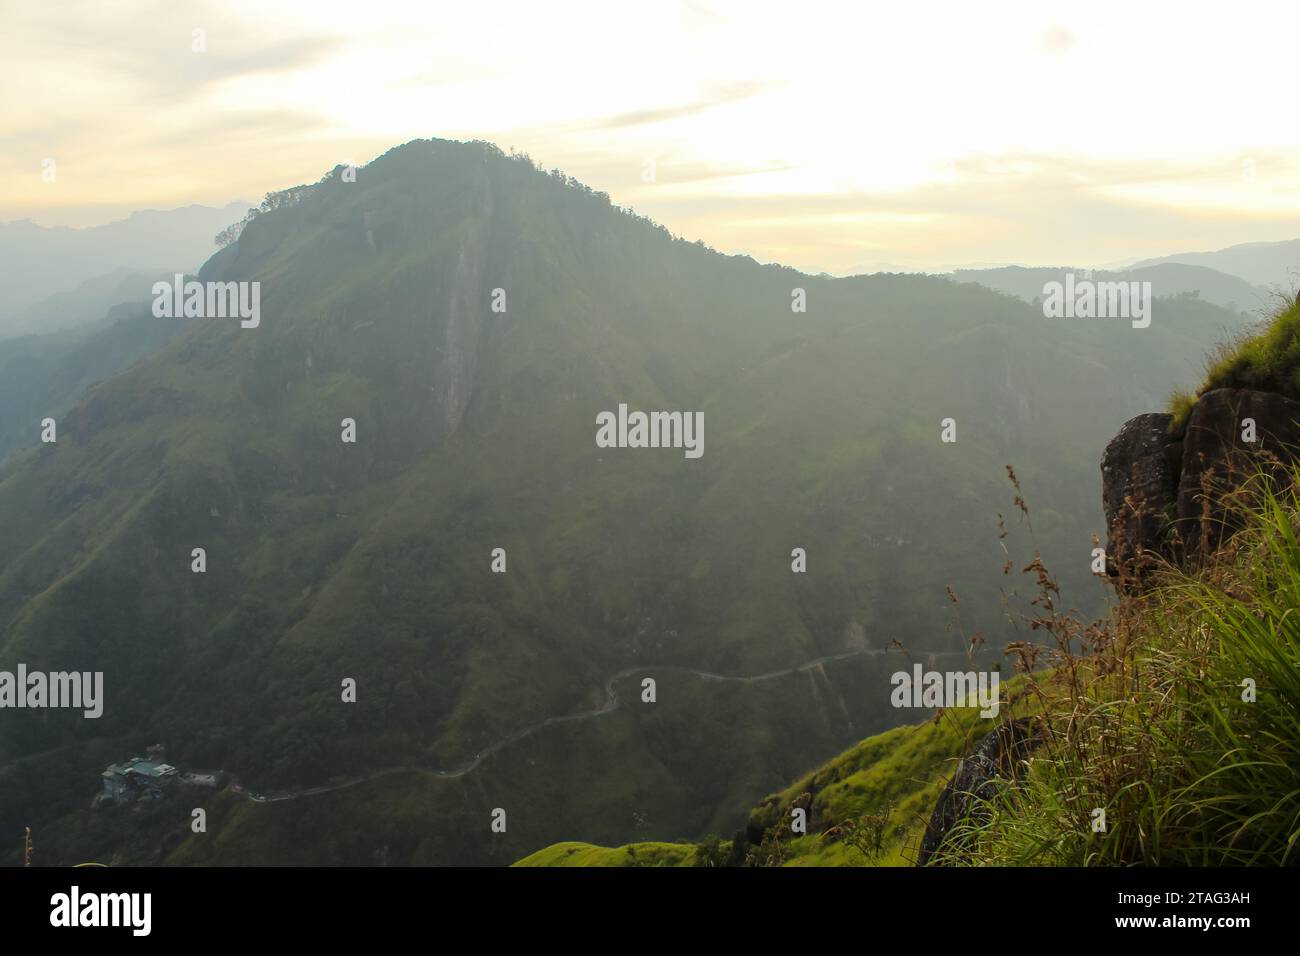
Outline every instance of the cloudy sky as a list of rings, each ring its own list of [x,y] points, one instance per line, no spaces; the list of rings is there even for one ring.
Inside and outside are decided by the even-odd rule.
[[[269,190],[316,180],[337,162],[363,162],[413,137],[485,138],[564,170],[690,239],[815,271],[845,274],[888,267],[932,269],[982,263],[1105,265],[1160,254],[1300,236],[1300,123],[1296,123],[1294,74],[1300,3],[1025,2],[644,2],[550,3],[227,0],[217,3],[140,0],[43,3],[0,0],[0,220],[30,218],[42,224],[95,225],[139,209],[256,200]],[[41,177],[52,158],[55,181]]]

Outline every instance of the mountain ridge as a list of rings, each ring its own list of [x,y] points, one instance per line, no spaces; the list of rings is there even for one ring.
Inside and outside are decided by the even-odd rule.
[[[1269,288],[1279,287],[1283,293],[1293,293],[1300,277],[1300,239],[1242,243],[1212,251],[1183,253],[1141,260],[1128,267],[1134,269],[1166,263],[1179,263],[1193,265],[1205,265],[1239,277],[1253,284]]]

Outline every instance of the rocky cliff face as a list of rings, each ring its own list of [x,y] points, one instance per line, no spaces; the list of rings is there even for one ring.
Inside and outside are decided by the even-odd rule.
[[[1108,527],[1107,570],[1124,587],[1137,586],[1160,560],[1190,561],[1216,547],[1231,530],[1232,520],[1217,498],[1259,467],[1274,468],[1295,459],[1300,451],[1300,403],[1274,393],[1243,389],[1218,389],[1203,394],[1195,404],[1181,436],[1169,434],[1170,415],[1147,413],[1129,420],[1107,446],[1102,458],[1103,505]]]

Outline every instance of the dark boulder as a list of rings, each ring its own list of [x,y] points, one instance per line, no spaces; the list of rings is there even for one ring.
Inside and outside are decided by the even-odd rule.
[[[1178,456],[1180,445],[1169,436],[1170,414],[1147,413],[1129,420],[1107,446],[1102,457],[1103,507],[1108,531],[1107,554],[1107,574],[1138,577],[1154,563],[1153,559],[1167,554],[1166,525],[1174,514],[1180,470]]]
[[[941,793],[919,847],[917,865],[926,866],[947,839],[953,828],[969,814],[976,803],[993,798],[1000,781],[1012,779],[1017,775],[1020,762],[1029,754],[1038,741],[1033,720],[1021,718],[1003,724],[985,736],[968,756],[961,760],[955,773]]]
[[[1102,458],[1103,506],[1108,529],[1107,572],[1118,577],[1121,589],[1140,587],[1146,573],[1163,558],[1185,566],[1217,547],[1234,528],[1231,512],[1221,497],[1261,470],[1280,478],[1286,465],[1300,457],[1300,403],[1276,393],[1242,389],[1216,389],[1203,394],[1192,407],[1181,439],[1169,436],[1170,415],[1147,413],[1129,420],[1106,448]]]
[[[1295,460],[1300,443],[1300,403],[1279,394],[1245,389],[1216,389],[1201,396],[1191,410],[1184,435],[1176,508],[1179,534],[1190,554],[1214,549],[1233,528],[1231,517],[1214,499],[1260,470],[1277,477],[1286,463]],[[1245,440],[1248,420],[1254,424],[1254,442]]]

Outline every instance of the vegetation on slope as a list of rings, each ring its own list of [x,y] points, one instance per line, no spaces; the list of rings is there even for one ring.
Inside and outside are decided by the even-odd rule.
[[[1242,529],[1194,573],[1166,566],[1151,589],[1122,597],[1106,619],[1086,625],[1059,607],[1059,589],[1039,561],[1028,566],[1040,585],[1029,627],[1049,643],[1016,642],[1008,647],[1026,672],[1008,686],[1006,717],[1032,716],[1035,745],[989,794],[973,795],[967,814],[947,834],[930,865],[1284,865],[1300,859],[1300,619],[1300,463],[1283,474],[1263,468],[1224,497],[1223,506]],[[957,756],[968,752],[986,726],[968,711],[946,711],[924,726],[897,728],[869,739],[764,801],[751,815],[749,828],[732,841],[705,840],[680,865],[888,865],[914,862],[915,829],[924,826]],[[588,857],[569,846],[563,853],[553,846],[522,861],[519,865],[577,865]],[[792,836],[788,820],[793,806],[809,810],[809,836]],[[607,858],[637,866],[638,846]]]
[[[1091,601],[1096,590],[1078,545],[1102,524],[1095,493],[1096,449],[1123,419],[1157,401],[1234,314],[1203,302],[1170,300],[1164,320],[1137,334],[1124,323],[1051,323],[1027,303],[928,276],[817,277],[716,253],[610,205],[608,198],[483,145],[417,141],[383,155],[347,184],[334,175],[259,214],[201,270],[203,279],[261,282],[261,326],[202,319],[128,370],[96,385],[59,423],[59,442],[16,453],[0,465],[0,665],[105,671],[104,717],[18,711],[0,723],[0,832],[35,826],[48,862],[84,860],[90,832],[110,851],[147,856],[170,839],[125,841],[115,811],[84,821],[104,763],[159,742],[178,766],[225,770],[256,791],[307,788],[403,766],[429,772],[455,767],[522,728],[603,705],[607,679],[631,666],[678,666],[741,678],[853,649],[962,653],[949,636],[943,585],[951,584],[980,621],[1001,616],[1001,579],[990,567],[1003,461],[1027,460],[1024,479],[1047,504],[1034,523],[1045,557],[1059,557],[1070,600]],[[661,678],[659,699],[551,728],[492,756],[460,786],[429,783],[418,771],[299,801],[242,807],[186,841],[189,860],[273,860],[268,820],[297,835],[291,859],[353,859],[349,820],[365,818],[394,861],[491,862],[574,837],[612,843],[644,838],[693,838],[743,825],[744,808],[853,741],[897,723],[883,655],[753,685]],[[594,416],[625,401],[634,409],[702,410],[707,421],[705,455],[597,448]],[[508,838],[491,844],[486,820],[501,805],[512,812]],[[191,548],[207,548],[207,573],[190,573]],[[490,572],[493,547],[508,550],[508,574]],[[343,417],[358,421],[357,444],[339,441]],[[357,680],[357,703],[340,703],[341,678]],[[807,550],[808,573],[790,573],[793,547]],[[957,442],[940,442],[941,421],[957,417]],[[808,312],[792,312],[792,289],[807,291]],[[493,288],[508,293],[506,312],[490,309]]]
[[[52,417],[59,421],[91,384],[109,377],[141,357],[160,348],[185,330],[186,320],[161,321],[150,316],[147,303],[119,304],[104,319],[61,331],[0,340],[0,461],[13,450],[39,444],[43,418]]]
[[[1190,574],[1171,566],[1150,593],[1124,601],[1102,626],[1081,633],[1073,621],[1055,615],[1044,624],[1062,641],[1082,641],[1092,653],[1030,683],[1033,692],[1064,683],[1069,691],[1056,699],[1044,694],[1046,744],[1031,757],[1019,786],[1005,788],[962,825],[944,856],[947,862],[1086,865],[1276,865],[1297,863],[1300,834],[1300,592],[1300,464],[1280,480],[1261,470],[1225,502],[1244,527],[1206,567]],[[1103,810],[1105,828],[1095,824]]]
[[[948,709],[922,724],[900,726],[866,739],[769,796],[750,812],[747,826],[729,839],[709,837],[693,845],[675,844],[676,865],[885,866],[912,865],[916,848],[940,793],[960,756],[992,728],[993,722],[980,718],[973,709]],[[648,852],[664,844],[633,844],[616,850],[571,842],[552,845],[517,862],[517,866],[581,866],[596,858],[604,865],[662,865],[667,851]],[[1001,717],[1023,713],[1035,703],[1024,696],[1022,678],[1003,685],[1007,703]],[[808,834],[796,835],[790,831],[791,812],[795,807],[807,811]]]
[[[627,867],[693,866],[697,864],[697,848],[691,844],[642,842],[609,848],[578,842],[567,842],[552,845],[518,862],[516,866]]]
[[[1167,410],[1174,418],[1169,427],[1172,434],[1181,436],[1197,397],[1217,388],[1240,388],[1279,393],[1291,399],[1300,400],[1300,298],[1296,298],[1278,311],[1262,334],[1253,334],[1245,328],[1213,351],[1208,359],[1203,382],[1194,394],[1177,390],[1170,399]]]

